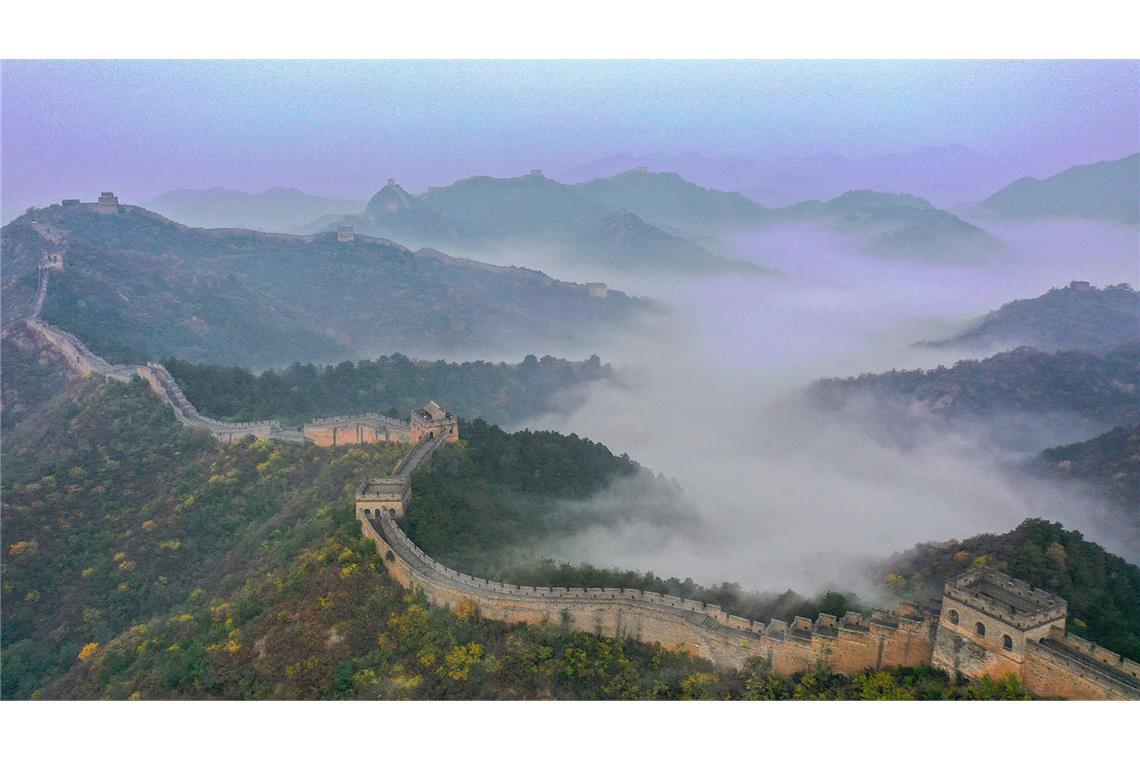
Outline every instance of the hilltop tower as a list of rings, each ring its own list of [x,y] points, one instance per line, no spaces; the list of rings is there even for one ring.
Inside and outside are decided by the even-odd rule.
[[[979,568],[949,580],[945,586],[932,660],[935,665],[974,679],[986,674],[997,679],[1011,672],[1021,676],[1028,646],[1050,637],[1052,631],[1063,635],[1066,626],[1067,604],[1062,598],[995,571]]]
[[[119,212],[119,201],[113,192],[102,192],[93,209],[98,213],[113,214]]]
[[[349,243],[354,241],[355,239],[354,229],[349,226],[340,226],[337,230],[337,241],[343,243]]]
[[[416,444],[425,439],[442,438],[449,443],[453,443],[459,440],[457,419],[450,412],[443,408],[436,401],[431,401],[422,408],[413,410],[410,417],[411,441]]]

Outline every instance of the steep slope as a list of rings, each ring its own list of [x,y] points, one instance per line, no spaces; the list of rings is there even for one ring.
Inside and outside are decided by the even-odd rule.
[[[146,207],[173,220],[189,226],[212,228],[238,228],[280,232],[285,232],[322,215],[339,215],[357,213],[364,205],[362,201],[328,198],[307,194],[295,188],[272,188],[256,194],[215,187],[203,190],[175,190],[158,196],[147,203]]]
[[[194,361],[260,366],[398,351],[413,354],[438,354],[461,349],[470,352],[518,351],[520,344],[580,343],[599,330],[615,328],[650,306],[612,290],[606,298],[592,298],[585,287],[557,281],[538,272],[456,259],[426,248],[416,252],[384,240],[362,238],[339,244],[333,234],[302,237],[233,230],[200,230],[179,225],[143,209],[128,206],[111,215],[97,214],[87,208],[54,206],[29,213],[3,228],[4,322],[24,317],[35,287],[35,264],[41,251],[52,245],[65,249],[66,270],[53,274],[43,315],[47,321],[72,332],[112,360],[173,356]],[[34,225],[51,229],[64,242],[49,245]]]
[[[930,260],[967,262],[991,258],[1006,249],[998,238],[950,213],[935,207],[923,199],[905,194],[891,194],[862,190],[849,192],[825,202],[815,201],[806,202],[772,212],[770,220],[788,222],[818,222],[828,224],[840,231],[863,236],[866,251],[878,255],[908,257]]]
[[[1047,350],[1083,349],[1088,350],[1106,350],[1140,338],[1140,295],[1126,283],[1100,288],[1081,282],[1073,282],[1069,286],[1054,289],[1036,298],[1013,301],[986,315],[975,324],[952,338],[931,342],[927,345],[981,349],[1000,346],[1025,345]]]
[[[681,230],[697,234],[722,234],[733,230],[753,226],[765,217],[766,210],[740,194],[701,187],[672,172],[659,173],[636,169],[609,177],[575,185],[574,189],[580,197],[597,206],[619,211],[630,211],[652,224],[671,230]]]
[[[1026,177],[1018,180],[998,191],[981,202],[980,209],[998,216],[1016,219],[1043,218],[1077,218],[1098,219],[1135,224],[1140,222],[1140,154],[1134,154],[1124,158],[1073,167],[1043,180]]]
[[[645,222],[632,212],[621,212],[604,220],[600,226],[578,235],[573,248],[576,258],[617,270],[655,272],[711,273],[721,272],[734,272],[758,274],[772,271],[747,262],[719,256],[686,239],[674,236]]]

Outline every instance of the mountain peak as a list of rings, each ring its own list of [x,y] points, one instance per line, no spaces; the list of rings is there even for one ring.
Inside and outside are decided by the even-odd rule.
[[[386,184],[369,201],[365,212],[377,218],[395,213],[401,210],[411,208],[413,204],[417,202],[416,198],[405,190],[393,179],[388,179]]]

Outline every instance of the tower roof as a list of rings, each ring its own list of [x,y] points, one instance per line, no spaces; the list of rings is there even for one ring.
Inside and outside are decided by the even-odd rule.
[[[1064,618],[1067,613],[1067,604],[1064,599],[1047,591],[1033,588],[1028,584],[999,572],[985,568],[977,568],[947,581],[944,592],[945,596],[985,613],[1021,629],[1031,628],[1059,618]]]

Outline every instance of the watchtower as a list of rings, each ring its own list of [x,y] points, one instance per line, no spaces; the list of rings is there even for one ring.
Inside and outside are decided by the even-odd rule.
[[[358,521],[365,518],[379,517],[382,510],[398,517],[403,515],[411,496],[410,479],[405,477],[400,478],[371,478],[363,482],[356,492],[356,517]]]
[[[997,678],[1011,672],[1020,675],[1027,645],[1049,637],[1054,629],[1064,633],[1068,605],[1062,598],[996,571],[978,568],[951,579],[945,584],[932,661],[934,665],[972,677],[987,675]]]
[[[413,410],[410,417],[411,441],[416,444],[425,439],[443,438],[447,443],[453,443],[459,440],[457,419],[435,401],[431,401],[422,408]]]
[[[349,243],[354,241],[355,239],[354,229],[349,226],[340,226],[337,230],[337,241],[343,243]]]
[[[95,205],[95,210],[100,213],[109,214],[117,213],[119,209],[119,201],[113,192],[102,192]]]
[[[41,257],[41,268],[58,271],[64,270],[64,254],[60,251],[44,252]]]

